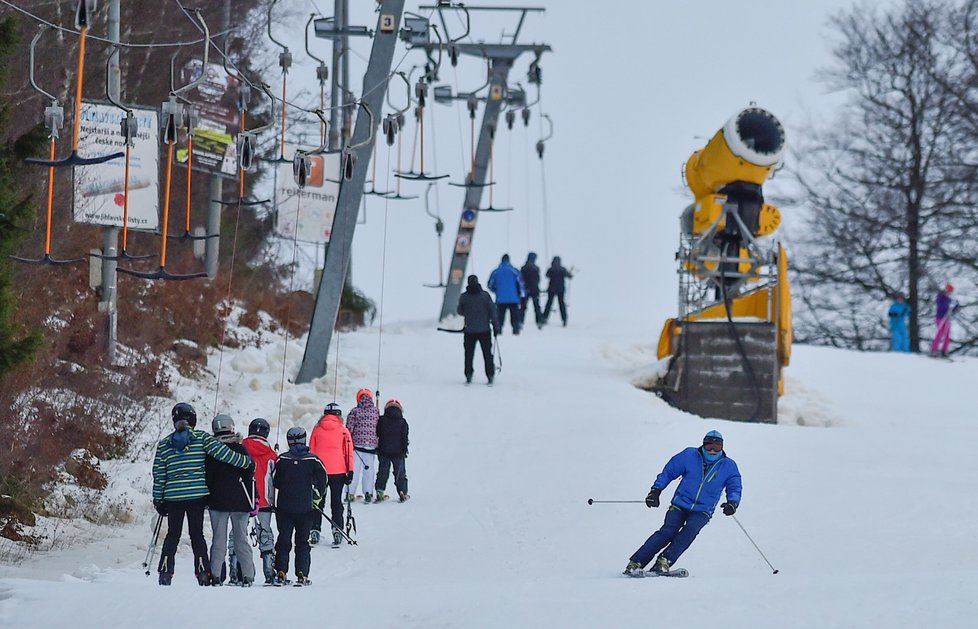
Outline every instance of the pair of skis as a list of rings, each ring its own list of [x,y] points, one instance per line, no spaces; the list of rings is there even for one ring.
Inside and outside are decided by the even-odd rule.
[[[662,577],[685,578],[689,576],[689,572],[685,569],[679,568],[677,569],[672,569],[667,572],[658,572],[651,570],[635,570],[631,572],[627,572],[621,573],[626,576],[634,578],[657,577]]]

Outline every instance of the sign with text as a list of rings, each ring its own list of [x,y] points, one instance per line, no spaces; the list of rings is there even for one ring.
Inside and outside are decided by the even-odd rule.
[[[208,63],[205,69],[200,59],[194,59],[183,66],[181,73],[182,84],[188,84],[204,74],[202,82],[187,95],[199,112],[200,116],[194,139],[194,169],[234,177],[238,176],[236,157],[235,137],[238,131],[239,115],[236,106],[238,80],[228,75],[221,64]],[[177,161],[184,164],[188,158],[187,141],[185,129],[181,129],[179,147],[177,151]]]
[[[159,164],[158,113],[152,109],[133,108],[139,127],[130,156],[128,219],[128,229],[155,230],[159,228]],[[119,227],[123,225],[125,178],[125,158],[119,158],[99,164],[75,167],[73,181],[73,215],[76,222]],[[125,115],[120,109],[111,105],[82,103],[79,142],[79,152],[87,158],[125,151],[124,138],[120,132],[121,122]]]
[[[309,242],[323,243],[329,241],[336,208],[339,190],[340,154],[311,155],[312,171],[304,188],[300,188],[295,182],[292,162],[280,162],[277,167],[275,198],[276,210],[276,233],[286,238]]]

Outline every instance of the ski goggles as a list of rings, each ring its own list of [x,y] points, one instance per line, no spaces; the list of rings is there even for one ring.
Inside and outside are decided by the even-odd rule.
[[[712,453],[722,452],[723,446],[722,442],[710,442],[708,443],[704,443],[703,446],[704,449]]]

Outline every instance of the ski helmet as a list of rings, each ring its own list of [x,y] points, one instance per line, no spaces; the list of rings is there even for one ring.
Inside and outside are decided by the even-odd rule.
[[[195,409],[188,403],[181,402],[176,404],[172,409],[171,414],[172,420],[175,425],[182,421],[185,422],[188,427],[195,427],[197,422],[197,417]]]
[[[723,441],[722,434],[715,430],[711,430],[704,436],[703,443],[704,445],[709,444],[720,444],[722,447]]]
[[[954,286],[949,282],[948,282],[945,287],[945,292],[949,294],[953,292],[954,290]]]
[[[294,426],[287,431],[287,442],[289,446],[300,444],[305,444],[307,435],[305,429],[300,426]]]
[[[403,407],[400,401],[396,399],[392,399],[387,401],[385,405],[385,412],[389,408],[393,407],[397,408],[403,412]]]
[[[373,399],[371,390],[365,388],[358,391],[356,395],[356,401],[358,405],[364,396],[371,400]]]
[[[249,436],[256,435],[263,438],[267,438],[270,433],[270,426],[267,420],[259,417],[252,420],[249,426]]]
[[[212,426],[212,432],[215,436],[217,435],[230,434],[234,432],[234,421],[228,414],[218,414],[212,421],[211,428]]]
[[[338,417],[342,418],[342,411],[339,405],[335,403],[328,403],[324,409],[323,414],[326,415],[334,415]]]

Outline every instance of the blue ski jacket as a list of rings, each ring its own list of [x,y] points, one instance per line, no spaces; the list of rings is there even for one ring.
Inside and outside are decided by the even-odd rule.
[[[525,294],[525,290],[521,273],[507,261],[500,264],[491,274],[487,283],[488,289],[496,294],[496,303],[503,304],[519,304]]]
[[[741,477],[737,464],[724,453],[716,462],[710,463],[706,461],[699,448],[690,447],[671,457],[651,487],[662,490],[678,477],[683,477],[672,499],[672,504],[688,511],[713,513],[720,499],[721,493],[725,488],[727,501],[740,504],[742,489]]]

